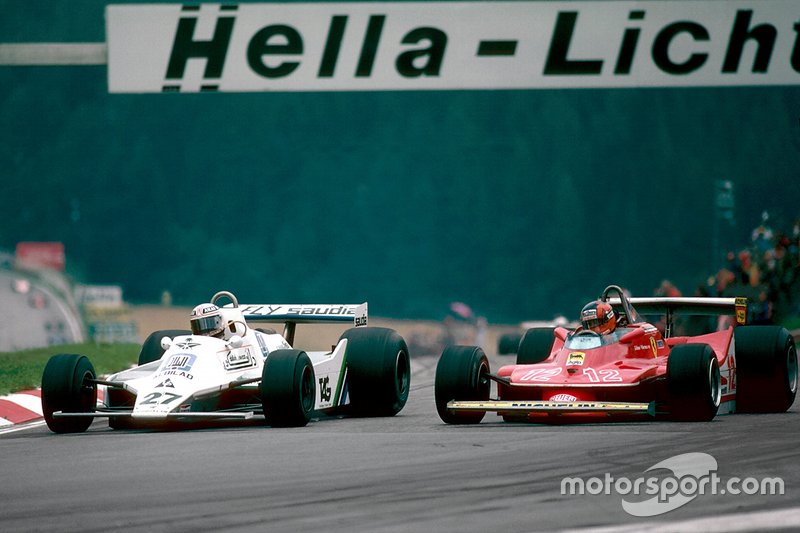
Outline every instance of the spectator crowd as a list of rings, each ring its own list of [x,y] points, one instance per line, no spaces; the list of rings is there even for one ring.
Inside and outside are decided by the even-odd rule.
[[[752,231],[750,243],[738,250],[727,252],[722,267],[704,283],[695,288],[694,296],[748,297],[748,324],[779,324],[788,317],[800,315],[800,217],[788,231],[775,231],[768,225],[769,217],[764,212],[761,224]],[[681,292],[666,279],[655,291],[657,295],[680,296]]]

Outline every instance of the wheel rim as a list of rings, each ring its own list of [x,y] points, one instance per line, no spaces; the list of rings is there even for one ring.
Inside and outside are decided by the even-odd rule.
[[[312,410],[314,399],[313,381],[310,368],[306,365],[303,370],[301,381],[301,406],[304,412],[308,412]]]
[[[790,394],[795,393],[797,389],[798,373],[797,350],[792,344],[787,351],[787,376],[788,386]]]
[[[401,350],[397,353],[396,360],[396,370],[395,374],[396,380],[396,386],[398,393],[402,396],[407,392],[410,374],[410,370],[405,352]]]
[[[721,379],[717,364],[715,366],[715,359],[712,357],[709,364],[709,375],[710,397],[714,406],[719,406],[721,399]]]
[[[79,412],[87,412],[92,410],[96,401],[96,394],[95,387],[96,387],[92,381],[94,377],[91,372],[86,371],[82,377],[79,395]]]
[[[483,399],[487,398],[490,394],[491,381],[487,376],[489,373],[489,368],[485,361],[481,361],[478,370],[478,390],[480,397],[479,399]]]

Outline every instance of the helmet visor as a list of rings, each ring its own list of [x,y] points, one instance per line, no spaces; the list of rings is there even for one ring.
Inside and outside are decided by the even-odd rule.
[[[221,328],[221,318],[218,314],[213,316],[201,317],[190,320],[192,333],[196,335],[207,335],[217,333]]]

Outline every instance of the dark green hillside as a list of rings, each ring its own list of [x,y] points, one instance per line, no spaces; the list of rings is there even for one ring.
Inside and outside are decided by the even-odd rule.
[[[83,281],[121,283],[130,301],[156,301],[163,290],[170,290],[177,303],[192,304],[224,288],[250,301],[371,301],[373,314],[437,318],[452,300],[463,300],[496,322],[549,317],[556,312],[576,314],[584,299],[595,296],[608,283],[621,283],[637,293],[651,293],[663,278],[672,278],[687,294],[723,263],[712,254],[715,180],[734,181],[736,226],[722,226],[721,240],[730,247],[746,244],[764,209],[771,211],[773,226],[789,229],[800,212],[800,88],[748,88],[337,93],[147,95],[108,95],[105,67],[0,67],[0,155],[2,178],[0,247],[11,248],[20,240],[63,240],[71,273]],[[104,2],[20,2],[1,2],[0,41],[102,41]]]

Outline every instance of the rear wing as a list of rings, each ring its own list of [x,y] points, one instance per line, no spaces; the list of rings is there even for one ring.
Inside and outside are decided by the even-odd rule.
[[[747,313],[747,298],[742,297],[730,298],[683,297],[644,297],[640,298],[629,298],[628,301],[636,313],[644,315],[665,315],[666,331],[665,336],[669,336],[672,329],[672,323],[674,315],[706,315],[710,316],[731,315],[735,316],[736,324],[745,324]],[[623,302],[618,298],[613,298],[608,301],[617,312],[624,311]]]
[[[368,304],[366,302],[359,304],[240,304],[239,308],[245,320],[254,322],[281,323],[285,324],[284,331],[284,336],[288,343],[293,345],[295,328],[296,324],[309,323],[343,323],[352,322],[355,327],[367,326],[368,320]]]

